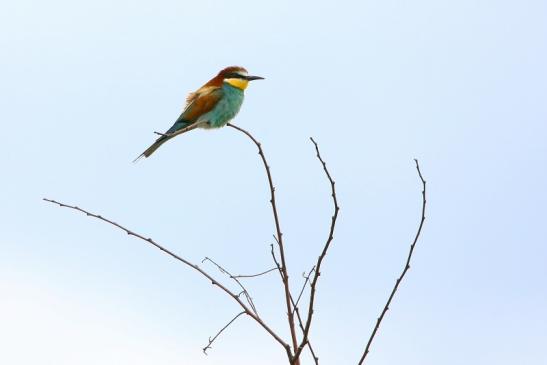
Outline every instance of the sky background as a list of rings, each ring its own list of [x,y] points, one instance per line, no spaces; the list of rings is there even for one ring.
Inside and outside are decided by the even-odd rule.
[[[315,137],[336,181],[341,209],[335,239],[321,275],[311,339],[323,364],[356,364],[384,302],[401,269],[420,218],[421,189],[412,158],[418,158],[429,188],[427,220],[410,269],[373,344],[368,364],[547,364],[547,8],[546,1],[272,1],[46,1],[17,0],[0,3],[0,122],[3,130],[0,148],[0,363],[13,365],[40,364],[193,364],[285,364],[285,351],[249,318],[240,318],[215,344],[208,357],[200,349],[240,308],[196,273],[153,248],[105,224],[40,201],[44,196],[83,207],[125,224],[196,263],[208,255],[235,273],[256,273],[272,267],[269,249],[274,231],[264,171],[253,144],[236,130],[194,131],[170,141],[151,158],[131,163],[155,138],[152,132],[169,128],[180,112],[187,93],[199,87],[225,66],[237,64],[267,79],[250,84],[243,107],[234,123],[251,131],[262,143],[272,168],[293,288],[301,287],[301,273],[311,268],[326,237],[332,209],[328,185],[308,137]],[[288,340],[282,289],[277,274],[247,281],[261,315]],[[213,266],[203,265],[220,280],[222,276]],[[306,353],[303,364],[313,363]]]

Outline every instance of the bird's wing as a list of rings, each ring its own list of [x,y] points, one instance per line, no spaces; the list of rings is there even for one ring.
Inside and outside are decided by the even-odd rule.
[[[203,87],[195,92],[190,94],[187,99],[187,104],[177,121],[184,121],[192,123],[196,121],[202,115],[212,110],[217,103],[223,96],[223,92],[222,88],[216,87]]]

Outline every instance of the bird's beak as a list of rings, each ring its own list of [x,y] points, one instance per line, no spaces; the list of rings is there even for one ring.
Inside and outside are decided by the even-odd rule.
[[[249,81],[256,80],[262,80],[265,78],[258,76],[246,76],[245,79]]]

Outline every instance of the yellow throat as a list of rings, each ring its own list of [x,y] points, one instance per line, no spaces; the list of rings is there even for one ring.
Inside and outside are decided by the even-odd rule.
[[[228,78],[223,81],[234,87],[244,90],[247,88],[249,81],[247,80],[242,79],[238,78]]]

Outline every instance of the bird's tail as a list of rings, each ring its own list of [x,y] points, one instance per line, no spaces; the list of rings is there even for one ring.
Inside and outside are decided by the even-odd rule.
[[[162,135],[148,148],[132,162],[137,162],[140,158],[144,157],[148,158],[151,155],[164,143],[175,136],[176,132],[191,125],[191,123],[182,119],[178,119],[173,126]]]
[[[149,147],[132,162],[136,162],[143,157],[147,158],[153,154],[161,145],[173,137],[165,135],[160,137]]]

